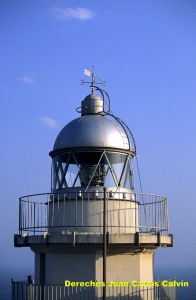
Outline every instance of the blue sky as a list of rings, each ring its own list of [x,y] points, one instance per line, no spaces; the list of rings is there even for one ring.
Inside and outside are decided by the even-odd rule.
[[[13,245],[13,236],[18,230],[18,198],[23,195],[50,191],[50,158],[48,154],[52,149],[56,136],[63,126],[78,115],[75,110],[83,99],[90,91],[88,87],[80,85],[80,79],[84,78],[83,69],[95,65],[95,73],[106,80],[106,91],[110,94],[113,113],[125,121],[131,129],[136,140],[143,187],[143,191],[167,196],[169,201],[170,232],[174,234],[175,248],[159,249],[154,259],[158,268],[182,269],[196,268],[195,253],[195,217],[196,205],[195,178],[196,162],[195,157],[196,141],[195,137],[196,119],[196,2],[192,0],[118,0],[70,1],[40,0],[34,1],[26,0],[1,0],[0,5],[0,101],[1,112],[0,125],[1,142],[1,196],[0,209],[1,241],[0,250],[3,269],[9,270],[10,276],[15,276],[17,269],[24,270],[24,276],[33,272],[33,255],[29,249],[15,249]]]

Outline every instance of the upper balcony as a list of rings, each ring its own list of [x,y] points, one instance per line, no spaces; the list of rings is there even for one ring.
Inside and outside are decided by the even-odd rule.
[[[15,246],[27,246],[32,243],[38,242],[50,236],[51,242],[55,235],[55,241],[57,241],[57,236],[61,236],[66,244],[70,239],[74,242],[78,235],[78,241],[85,243],[93,242],[96,235],[96,243],[102,243],[104,211],[104,201],[105,207],[106,231],[110,237],[110,243],[120,243],[144,244],[153,242],[156,246],[159,245],[172,246],[172,237],[168,233],[168,202],[166,198],[161,196],[151,194],[109,191],[105,193],[105,198],[103,192],[95,190],[87,193],[82,191],[63,193],[48,193],[25,196],[19,199],[19,235],[15,235]],[[31,238],[25,243],[22,239]]]

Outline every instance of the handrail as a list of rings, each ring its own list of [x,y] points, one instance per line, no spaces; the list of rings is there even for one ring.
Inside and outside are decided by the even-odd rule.
[[[58,233],[51,230],[58,227],[62,233],[63,228],[83,232],[86,228],[88,232],[102,232],[103,226],[102,222],[103,210],[103,193],[99,192],[95,196],[93,192],[71,192],[66,194],[52,192],[54,193],[42,193],[20,197],[19,200],[19,233],[22,234],[32,232],[36,233],[39,232],[51,231],[51,233]],[[155,194],[139,193],[129,192],[131,193],[114,192],[111,194],[107,191],[107,227],[111,233],[131,233],[139,231],[142,232],[159,232],[168,231],[168,219],[167,198]]]
[[[103,286],[77,287],[67,287],[62,284],[38,284],[31,282],[21,282],[12,280],[12,300],[24,300],[28,299],[41,300],[39,299],[45,300],[50,299],[57,300],[61,299],[63,300],[76,299],[74,300],[81,299],[79,300],[93,299],[95,300],[102,299],[103,293]],[[155,299],[164,300],[168,299],[168,293],[171,300],[176,300],[176,286],[169,286],[165,287],[160,283],[163,281],[156,280],[159,286],[152,286],[134,287],[130,284],[127,286],[115,286],[111,287],[107,285],[106,286],[107,300],[118,299],[120,294],[123,299],[131,300],[136,299],[143,299],[148,300]]]

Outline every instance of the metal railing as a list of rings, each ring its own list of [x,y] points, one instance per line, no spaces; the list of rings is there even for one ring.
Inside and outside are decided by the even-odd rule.
[[[44,232],[52,233],[63,232],[71,232],[75,231],[93,233],[103,233],[103,193],[72,193],[66,194],[58,193],[46,193],[26,196],[19,199],[19,234],[40,234]],[[137,193],[107,193],[107,203],[106,207],[107,221],[107,228],[110,233],[126,233],[139,232],[156,234],[159,231],[161,234],[168,233],[168,213],[167,198],[160,196],[151,194]]]
[[[60,284],[30,284],[26,282],[16,282],[12,281],[12,295],[11,300],[99,300],[103,299],[103,287],[66,287]],[[176,300],[176,287],[162,287],[161,285],[157,287],[134,287],[130,285],[125,287],[111,287],[107,286],[106,289],[107,300],[121,300],[119,299],[128,300]]]

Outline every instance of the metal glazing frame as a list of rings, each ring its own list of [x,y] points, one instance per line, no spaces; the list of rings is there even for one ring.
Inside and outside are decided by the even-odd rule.
[[[110,170],[115,185],[117,188],[122,185],[122,181],[124,181],[124,186],[125,186],[129,172],[129,166],[131,170],[132,170],[131,164],[129,165],[132,155],[128,153],[119,152],[110,150],[111,149],[105,150],[92,150],[86,149],[86,151],[74,150],[69,151],[59,154],[60,155],[68,154],[68,157],[65,163],[57,160],[55,155],[53,158],[53,165],[52,163],[53,168],[52,172],[53,182],[52,190],[58,190],[63,188],[74,187],[80,174],[85,182],[86,186],[85,192],[87,191],[100,164],[103,158],[106,160],[108,167],[106,171],[106,177]],[[76,154],[81,153],[87,154],[88,153],[100,153],[100,156],[98,160],[94,165],[96,166],[92,175],[87,183],[81,171],[81,167],[76,158]],[[126,156],[125,160],[123,164],[122,169],[120,176],[117,176],[113,165],[108,156],[110,153],[118,155],[118,154]],[[71,186],[67,183],[66,176],[68,169],[69,171],[69,166],[71,158],[73,159],[78,169],[78,171],[75,177]],[[129,187],[133,190],[133,185]],[[63,163],[66,165],[63,167]],[[132,172],[130,175],[132,176]]]

